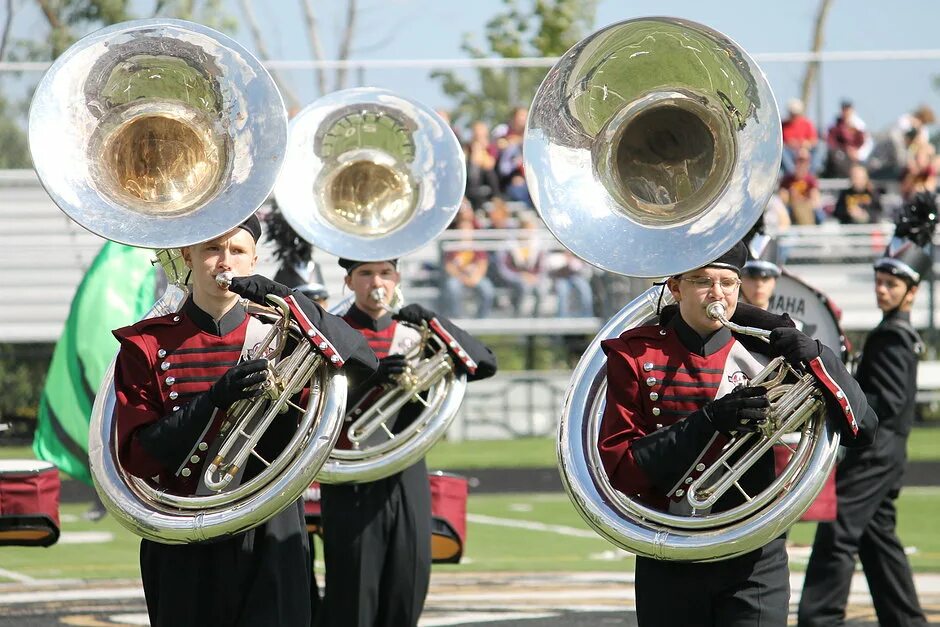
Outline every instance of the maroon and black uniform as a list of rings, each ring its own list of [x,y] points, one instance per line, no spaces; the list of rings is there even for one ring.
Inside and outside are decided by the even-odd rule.
[[[225,412],[214,406],[207,392],[214,382],[260,341],[268,325],[251,316],[238,303],[217,322],[189,299],[179,313],[148,319],[113,332],[122,346],[115,366],[116,420],[119,458],[124,469],[163,490],[180,495],[198,494],[205,488],[200,486],[206,460],[211,459]],[[310,620],[310,576],[307,541],[301,500],[250,531],[211,541],[171,546],[142,539],[141,570],[151,625],[294,625],[308,627]],[[316,338],[338,357],[334,365],[350,364],[354,369],[374,370],[375,360],[359,336],[339,319],[323,313],[311,303],[303,303],[303,313],[292,296],[290,302],[306,326],[314,325]],[[272,423],[259,444],[258,452],[268,459],[275,458],[296,431],[296,421],[287,416]],[[246,480],[262,469],[253,457],[243,473]]]
[[[431,564],[431,498],[426,466],[423,459],[402,472],[373,482],[321,486],[322,521],[326,571],[326,594],[322,608],[321,627],[407,627],[416,625],[422,611],[429,584]],[[417,331],[387,315],[375,320],[353,305],[343,319],[362,334],[379,359],[392,354],[403,354],[419,340]],[[438,322],[475,364],[475,371],[466,373],[469,381],[495,375],[496,359],[487,347],[446,319],[437,317]],[[351,391],[346,426],[350,425],[358,411],[367,408],[374,386],[369,382]],[[394,422],[393,433],[406,428],[424,409],[419,403],[409,403],[402,408]],[[338,446],[349,446],[344,433]]]
[[[613,487],[652,506],[678,514],[690,515],[684,489],[716,456],[727,439],[713,428],[701,409],[707,403],[750,381],[769,361],[766,348],[752,338],[735,336],[724,327],[703,339],[673,309],[664,312],[662,325],[638,327],[602,344],[607,356],[608,393],[599,436],[599,454]],[[636,568],[636,599],[639,625],[786,625],[789,594],[788,567],[783,537],[747,554],[718,562],[701,563],[666,561],[638,557]],[[826,391],[830,423],[859,444],[870,442],[877,420],[860,390],[833,353],[826,348],[809,366]],[[741,485],[749,494],[756,494],[774,479],[774,456],[769,452],[742,477]],[[740,504],[743,497],[736,491],[728,491],[713,508],[719,512]]]

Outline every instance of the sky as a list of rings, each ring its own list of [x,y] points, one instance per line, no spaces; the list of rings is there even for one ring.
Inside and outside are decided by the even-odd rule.
[[[360,46],[380,42],[379,46],[356,53],[355,58],[396,58],[413,59],[464,58],[459,46],[464,35],[470,33],[482,44],[485,22],[502,9],[501,0],[359,0],[363,7],[358,39]],[[730,36],[751,54],[808,51],[817,0],[790,0],[786,2],[759,0],[602,0],[598,3],[596,28],[636,16],[667,15],[699,21]],[[840,100],[847,97],[854,101],[858,112],[873,130],[889,126],[901,114],[927,102],[940,112],[940,93],[932,88],[932,77],[940,74],[940,61],[829,62],[823,65],[822,118],[828,122],[836,115]],[[894,2],[886,0],[834,0],[827,22],[824,51],[902,50],[934,48],[940,19],[940,1],[920,0]],[[264,13],[264,30],[270,34],[272,58],[310,58],[299,12],[292,1],[282,3],[293,19],[272,11]],[[365,83],[395,89],[435,107],[447,108],[448,101],[423,69],[406,70],[373,70],[366,73]],[[761,63],[781,106],[799,93],[804,63]],[[321,21],[327,34],[340,31],[342,1],[318,2],[322,14]],[[326,38],[327,57],[335,58],[336,38]],[[815,119],[821,110],[812,102],[808,111]],[[245,44],[251,39],[247,34],[237,36]]]
[[[355,59],[437,59],[466,58],[459,45],[467,33],[482,45],[485,23],[504,8],[500,0],[358,0],[360,8]],[[727,34],[751,54],[808,51],[817,0],[768,1],[764,0],[599,0],[595,28],[630,18],[651,15],[669,15],[698,21]],[[932,77],[940,74],[940,60],[914,61],[830,62],[823,64],[822,101],[809,103],[808,114],[825,126],[832,122],[842,98],[852,98],[860,115],[874,131],[887,127],[901,114],[926,102],[940,114],[940,92],[932,88]],[[940,2],[933,0],[835,0],[827,22],[824,51],[905,50],[940,48],[935,42],[940,21]],[[252,0],[272,59],[311,59],[298,0]],[[359,77],[364,84],[385,87],[422,101],[434,108],[447,108],[449,103],[426,68],[370,70]],[[781,107],[799,92],[804,63],[761,62]],[[326,58],[335,58],[346,2],[342,0],[312,0],[319,16]],[[316,97],[309,73],[294,71],[284,74],[304,105]],[[43,19],[29,3],[22,3],[13,30],[22,34],[43,26]],[[241,29],[232,35],[249,49],[256,49],[243,19]],[[241,15],[237,0],[225,0],[229,11],[237,20]],[[153,1],[135,0],[139,7],[153,6]],[[472,76],[472,70],[461,70],[462,75]],[[517,0],[523,6],[532,0]]]

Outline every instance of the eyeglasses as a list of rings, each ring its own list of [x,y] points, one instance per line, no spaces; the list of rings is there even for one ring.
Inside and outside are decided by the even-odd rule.
[[[738,289],[742,282],[740,279],[728,277],[719,279],[714,279],[710,277],[693,277],[689,278],[683,277],[680,279],[693,285],[694,288],[701,291],[710,291],[717,282],[723,292],[729,294]]]

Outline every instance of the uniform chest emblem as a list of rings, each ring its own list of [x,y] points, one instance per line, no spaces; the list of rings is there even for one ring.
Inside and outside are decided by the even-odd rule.
[[[728,380],[733,386],[744,385],[748,385],[749,379],[745,373],[739,370],[735,372],[728,375]]]

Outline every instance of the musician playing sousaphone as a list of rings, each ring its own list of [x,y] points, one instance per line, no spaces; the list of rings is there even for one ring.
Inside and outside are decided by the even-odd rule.
[[[178,313],[150,318],[113,332],[121,345],[115,368],[117,447],[124,470],[164,491],[180,495],[209,494],[203,480],[206,465],[213,459],[227,411],[236,401],[258,397],[269,376],[269,360],[252,352],[269,324],[247,312],[241,297],[262,305],[269,294],[283,298],[306,333],[328,344],[328,351],[338,357],[332,364],[345,370],[353,381],[367,379],[378,364],[369,346],[344,321],[327,313],[300,294],[253,272],[257,261],[256,243],[261,233],[260,221],[253,215],[236,228],[211,240],[181,249],[192,278],[192,293]],[[299,500],[269,520],[245,532],[206,542],[172,545],[141,539],[140,566],[151,625],[157,626],[217,625],[289,625],[307,627],[310,621],[310,566],[302,506]],[[274,459],[297,430],[296,414],[292,412],[277,417],[262,437],[256,452],[267,459]],[[233,489],[261,471],[263,464],[253,457],[227,489]]]
[[[422,611],[429,584],[431,561],[431,500],[427,470],[423,458],[404,470],[376,481],[321,486],[322,520],[327,582],[322,624],[326,627],[406,627],[416,625]],[[409,304],[394,312],[391,303],[401,279],[397,259],[369,262],[341,258],[339,263],[346,271],[345,284],[356,298],[343,319],[362,334],[379,359],[378,371],[370,381],[349,393],[346,427],[351,426],[389,386],[402,385],[401,377],[407,377],[411,359],[404,356],[415,351],[422,339],[418,329],[426,326],[445,340],[457,371],[472,381],[494,376],[497,366],[495,356],[487,347],[449,320],[417,304]],[[424,408],[417,400],[405,404],[386,424],[394,434],[404,430]],[[351,447],[344,428],[337,448]]]
[[[685,492],[732,435],[760,431],[768,419],[768,389],[748,384],[774,356],[782,356],[789,363],[812,372],[825,390],[828,421],[850,447],[871,443],[878,420],[861,390],[832,351],[793,327],[792,320],[738,302],[742,269],[747,259],[747,247],[741,242],[702,267],[668,278],[666,285],[678,304],[663,308],[658,324],[627,330],[618,338],[601,342],[607,357],[607,398],[598,443],[600,458],[613,487],[653,507],[679,515],[692,514]],[[636,603],[638,622],[643,627],[658,625],[786,625],[790,587],[784,538],[779,536],[756,550],[718,562],[661,561],[638,555],[636,566]],[[774,457],[768,452],[741,477],[739,486],[754,495],[774,480]],[[769,344],[762,344],[757,338],[733,332],[705,311],[712,303],[720,303],[733,323],[769,330]],[[742,503],[743,495],[730,489],[711,508],[715,513]]]

